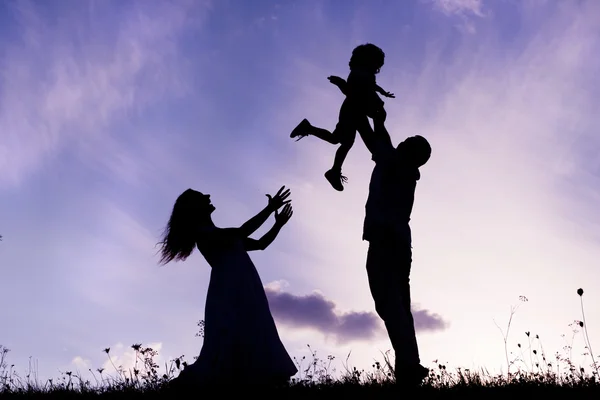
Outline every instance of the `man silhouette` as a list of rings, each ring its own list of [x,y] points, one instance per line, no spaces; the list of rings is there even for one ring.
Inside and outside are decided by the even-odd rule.
[[[421,136],[408,137],[395,148],[384,125],[386,114],[383,110],[374,120],[374,135],[361,135],[375,163],[369,186],[369,193],[365,208],[365,216],[363,230],[363,239],[369,242],[366,266],[370,288],[377,312],[384,322],[395,353],[395,370],[396,380],[398,384],[418,385],[428,375],[428,369],[421,365],[412,314],[409,279],[412,260],[412,241],[409,223],[414,201],[416,184],[420,177],[419,168],[429,160],[431,153],[431,148],[427,140]]]

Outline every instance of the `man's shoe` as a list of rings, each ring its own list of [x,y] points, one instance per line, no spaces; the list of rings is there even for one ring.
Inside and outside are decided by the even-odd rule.
[[[401,385],[412,386],[419,386],[422,382],[429,374],[429,369],[419,364],[415,366],[407,367],[397,367],[395,370],[396,383]]]

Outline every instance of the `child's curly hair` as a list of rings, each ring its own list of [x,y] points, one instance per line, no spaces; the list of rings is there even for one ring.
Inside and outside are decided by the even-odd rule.
[[[366,43],[358,46],[352,51],[352,55],[349,64],[350,70],[357,68],[371,71],[376,74],[380,72],[380,70],[384,63],[385,54],[382,49],[375,45],[370,43]]]

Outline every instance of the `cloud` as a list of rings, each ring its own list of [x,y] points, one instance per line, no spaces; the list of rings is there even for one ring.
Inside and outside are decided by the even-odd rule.
[[[381,320],[375,312],[361,312],[357,311],[341,312],[337,309],[337,305],[322,294],[316,291],[308,295],[295,295],[281,290],[280,283],[266,285],[265,289],[274,318],[283,323],[298,328],[309,328],[314,329],[324,334],[333,336],[339,344],[352,341],[373,340],[386,334]],[[431,331],[444,329],[448,324],[439,316],[427,310],[412,310],[415,321],[415,327],[417,331]]]
[[[428,331],[436,331],[445,329],[449,327],[449,323],[443,319],[440,315],[437,314],[425,309],[416,309],[416,305],[413,305],[412,310],[413,317],[415,325],[415,329],[417,332]]]
[[[76,356],[71,362],[72,365],[79,369],[86,370],[90,369],[92,364],[91,365],[91,361],[80,356]]]
[[[424,0],[428,3],[433,3],[433,9],[438,11],[450,17],[458,17],[461,22],[455,26],[463,32],[472,34],[476,32],[476,28],[474,23],[471,18],[476,17],[482,18],[486,16],[483,10],[483,4],[482,0]]]
[[[447,15],[461,15],[472,14],[480,17],[484,16],[482,9],[482,0],[430,0],[433,4],[434,8],[442,12]]]
[[[315,329],[327,335],[332,335],[340,342],[372,339],[382,334],[382,326],[377,315],[371,312],[352,312],[342,313],[336,312],[336,304],[317,292],[308,295],[300,296],[266,287],[265,289],[274,318],[286,324],[299,328],[310,328]]]

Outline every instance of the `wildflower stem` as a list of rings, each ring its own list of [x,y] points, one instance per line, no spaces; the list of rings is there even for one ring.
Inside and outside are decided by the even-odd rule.
[[[587,327],[587,323],[585,317],[583,302],[583,299],[581,295],[580,297],[580,301],[582,313],[583,325],[585,336],[585,337],[587,344],[592,360],[593,365],[596,371],[596,373],[600,375],[598,365],[595,361],[594,354],[589,339]]]

